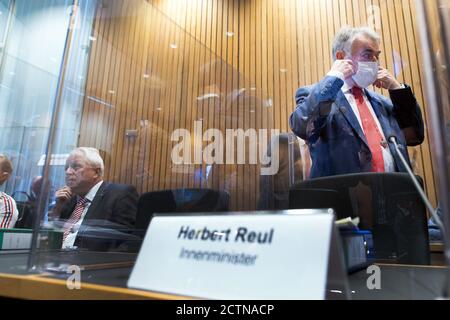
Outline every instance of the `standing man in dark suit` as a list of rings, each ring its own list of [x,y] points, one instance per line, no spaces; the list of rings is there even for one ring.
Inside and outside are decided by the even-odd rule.
[[[63,222],[64,235],[63,240],[63,248],[71,248],[76,247],[99,251],[109,250],[120,244],[115,236],[123,234],[133,230],[136,218],[138,194],[135,188],[131,186],[108,183],[103,181],[104,163],[97,149],[91,148],[77,148],[71,152],[66,162],[65,170],[66,176],[66,186],[56,192],[56,205],[52,212],[53,218],[57,218]],[[114,235],[114,239],[109,238],[108,235]]]
[[[293,132],[308,143],[312,159],[311,178],[334,175],[367,172],[402,172],[406,171],[395,151],[394,146],[388,139],[395,135],[403,155],[409,160],[406,146],[416,146],[424,141],[424,126],[421,111],[410,87],[400,83],[385,69],[379,66],[380,44],[380,36],[369,28],[350,28],[346,27],[338,32],[333,43],[333,57],[335,61],[329,73],[318,83],[312,86],[300,88],[296,94],[296,109],[290,117],[290,125]],[[389,90],[390,99],[367,89],[371,84]]]

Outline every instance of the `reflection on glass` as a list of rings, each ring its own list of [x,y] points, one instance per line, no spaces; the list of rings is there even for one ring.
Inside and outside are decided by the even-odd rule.
[[[446,0],[433,1],[416,1],[420,10],[420,20],[423,25],[421,36],[425,59],[427,80],[426,87],[429,92],[427,97],[429,102],[428,107],[430,116],[431,134],[433,141],[433,151],[436,156],[436,171],[439,176],[437,180],[439,187],[439,202],[436,214],[444,221],[445,230],[440,230],[436,225],[436,219],[431,219],[429,223],[430,234],[433,241],[440,242],[445,240],[445,253],[447,264],[450,259],[450,254],[449,243],[447,238],[450,230],[450,199],[448,196],[450,188],[450,172],[449,168],[450,160],[450,97],[449,93],[450,73],[448,68],[450,61],[450,35],[449,31],[450,23],[450,1]],[[448,269],[445,284],[445,289],[448,295],[450,285],[450,273]]]
[[[69,24],[71,1],[45,1],[41,2],[16,0],[10,7],[14,9],[10,14],[9,30],[3,50],[0,91],[0,114],[1,128],[0,143],[2,150],[10,156],[14,164],[14,173],[4,188],[9,194],[14,192],[22,194],[21,203],[37,196],[30,193],[33,181],[41,175],[45,157],[46,142],[50,130],[52,113],[62,61],[62,57],[66,44],[66,34]],[[67,88],[62,101],[61,125],[57,129],[56,147],[53,152],[52,167],[60,169],[64,161],[64,155],[77,144],[79,120],[81,112],[84,81],[79,75],[86,73],[88,54],[84,45],[89,43],[88,38],[91,26],[88,22],[93,11],[92,2],[86,1],[80,4],[79,14],[82,18],[77,26],[78,30],[70,55],[70,66],[67,71],[65,87]],[[52,191],[65,181],[62,170],[54,170],[50,176]],[[6,9],[0,17],[9,16]]]

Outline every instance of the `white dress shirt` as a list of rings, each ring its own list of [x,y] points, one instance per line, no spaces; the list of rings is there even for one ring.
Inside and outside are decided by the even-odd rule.
[[[100,181],[93,187],[90,190],[86,195],[85,197],[87,200],[86,205],[84,209],[81,217],[76,224],[72,227],[71,231],[67,236],[64,242],[62,247],[63,249],[74,248],[74,244],[78,233],[78,231],[88,210],[94,198],[103,182],[104,181]]]
[[[341,89],[350,105],[358,121],[362,131],[365,134],[362,123],[358,107],[355,99],[351,91],[352,87],[346,82],[343,74],[338,72],[329,72],[328,75],[331,76],[335,76],[340,78],[344,81],[344,85]],[[395,163],[392,154],[386,142],[386,147],[383,147],[380,143],[380,147],[382,150],[383,158],[384,162],[385,172],[395,172]],[[382,128],[378,119],[369,100],[366,95],[364,90],[362,90],[362,94],[365,102],[369,108],[371,114],[382,136],[384,141],[387,141]]]
[[[309,177],[311,166],[312,161],[310,157],[310,155],[308,151],[308,146],[304,140],[298,137],[297,136],[297,140],[299,144],[299,146],[302,162],[302,166],[303,180],[307,180]]]

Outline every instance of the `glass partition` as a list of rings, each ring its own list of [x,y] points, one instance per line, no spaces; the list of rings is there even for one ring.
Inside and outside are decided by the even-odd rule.
[[[424,60],[427,67],[427,75],[426,88],[429,93],[427,96],[428,100],[428,107],[432,116],[430,120],[431,133],[433,137],[433,146],[439,174],[438,183],[440,195],[437,214],[443,222],[446,230],[446,258],[448,262],[450,258],[448,238],[448,234],[450,226],[450,204],[449,200],[450,184],[450,173],[449,169],[450,159],[450,97],[449,93],[450,75],[449,65],[450,61],[450,1],[445,0],[434,2],[418,1],[418,5],[421,10],[420,19],[423,27],[421,31],[422,40],[422,44],[424,48]],[[430,232],[443,236],[442,231],[437,228],[434,221],[433,228]],[[450,272],[448,272],[446,283],[446,291],[449,292],[450,284]]]
[[[240,57],[221,56],[193,35],[182,28],[167,14],[150,2],[137,0],[127,1],[79,2],[67,10],[71,13],[59,80],[54,102],[54,128],[48,142],[49,161],[44,157],[39,159],[41,165],[48,164],[43,184],[48,186],[48,199],[40,220],[41,235],[36,236],[36,254],[29,265],[42,270],[59,268],[55,256],[39,253],[51,243],[47,230],[62,233],[64,250],[136,253],[154,213],[189,212],[215,212],[253,210],[266,199],[260,199],[260,176],[271,176],[278,170],[267,151],[281,130],[274,125],[274,100],[266,94],[267,80],[251,78],[246,74],[251,64],[241,66]],[[105,203],[90,199],[90,213],[84,217],[75,241],[67,245],[65,231],[71,213],[76,211],[76,200],[79,195],[72,193],[62,202],[57,193],[78,179],[80,163],[72,160],[71,151],[77,147],[96,148],[103,163],[97,191],[105,197]],[[273,187],[261,181],[268,198]],[[224,38],[230,38],[229,50],[237,45],[226,32]],[[285,197],[288,193],[288,181],[283,181]],[[89,157],[90,150],[81,150],[82,157]],[[261,204],[261,208],[270,209],[268,205]],[[289,159],[285,168],[290,171]]]

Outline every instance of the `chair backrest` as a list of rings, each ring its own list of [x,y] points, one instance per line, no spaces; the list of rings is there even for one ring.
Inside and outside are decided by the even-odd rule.
[[[338,212],[345,211],[341,208],[342,204],[342,197],[339,192],[335,190],[325,189],[317,189],[309,188],[307,189],[302,189],[300,193],[298,190],[291,190],[289,193],[289,209],[308,209],[315,208],[319,209],[330,208],[334,208]]]
[[[304,181],[294,186],[290,191],[290,208],[317,208],[330,207],[334,208],[338,219],[349,217],[360,217],[360,229],[372,230],[375,250],[375,256],[378,261],[385,260],[411,264],[429,264],[430,260],[426,209],[409,176],[402,173],[364,173],[321,178]],[[330,189],[338,193],[330,193]]]
[[[32,229],[36,213],[36,209],[34,204],[29,202],[17,201],[16,200],[16,204],[19,214],[18,219],[15,224],[14,228],[21,229]]]
[[[14,228],[25,229],[32,229],[34,221],[36,214],[36,203],[32,199],[26,192],[22,191],[15,191],[12,195],[16,202],[17,210],[18,208],[19,215]]]
[[[200,212],[216,212],[229,210],[229,194],[224,191],[220,191],[208,189],[177,189],[161,191],[149,192],[142,195],[139,200],[135,228],[137,230],[145,232],[152,218],[155,213]]]

